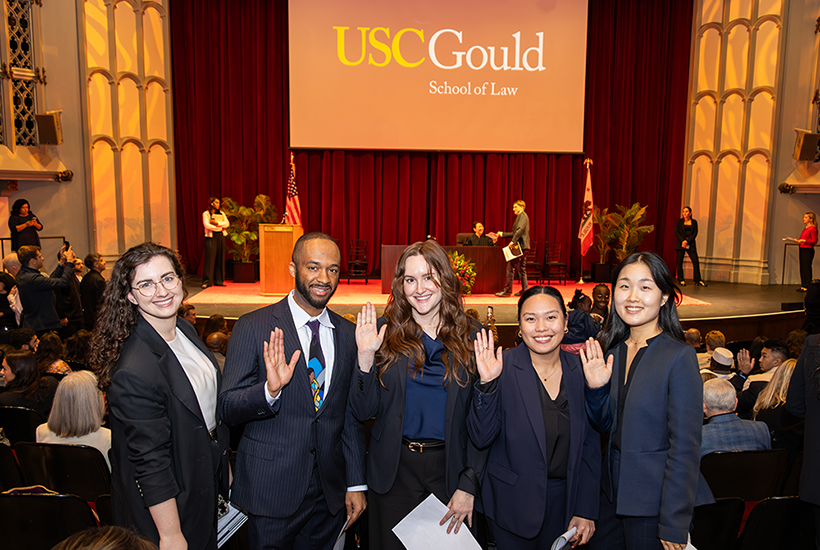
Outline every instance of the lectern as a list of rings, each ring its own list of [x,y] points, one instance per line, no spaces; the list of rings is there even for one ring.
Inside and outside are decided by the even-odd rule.
[[[268,296],[287,295],[294,287],[294,283],[288,269],[293,249],[297,240],[303,235],[303,228],[298,225],[268,224],[259,224],[259,248],[261,289],[259,294]]]

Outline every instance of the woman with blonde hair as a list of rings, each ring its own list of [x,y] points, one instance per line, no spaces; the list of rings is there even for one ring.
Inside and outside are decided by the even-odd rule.
[[[94,447],[102,453],[110,469],[108,454],[111,444],[111,433],[109,429],[101,427],[105,409],[102,392],[98,389],[96,376],[88,371],[79,371],[67,375],[58,385],[48,422],[37,427],[35,440],[39,443],[49,443],[83,445]]]
[[[397,263],[392,282],[392,292],[382,318],[377,319],[374,306],[368,302],[359,315],[356,330],[359,364],[351,390],[350,403],[354,416],[362,422],[375,417],[368,454],[367,472],[370,506],[370,546],[382,550],[399,550],[404,547],[391,529],[432,493],[447,506],[448,511],[439,524],[457,532],[464,521],[472,527],[474,502],[484,458],[468,440],[466,420],[470,409],[476,373],[474,341],[479,325],[467,316],[461,304],[461,285],[454,273],[445,250],[433,240],[407,246]]]
[[[797,361],[796,359],[787,359],[777,369],[771,379],[758,396],[753,409],[753,420],[765,422],[770,432],[772,448],[786,449],[790,455],[790,464],[803,449],[803,444],[805,420],[790,413],[785,406],[790,383]]]

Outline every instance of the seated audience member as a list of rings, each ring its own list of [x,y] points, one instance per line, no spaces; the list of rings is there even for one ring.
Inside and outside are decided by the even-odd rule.
[[[84,329],[82,329],[66,340],[64,345],[63,358],[68,364],[72,371],[91,370],[88,363],[88,355],[90,347],[91,332]]]
[[[770,437],[769,432],[765,424],[738,418],[734,413],[737,403],[737,396],[734,388],[730,382],[722,379],[713,379],[704,383],[703,390],[703,410],[707,421],[702,430],[701,456],[718,451],[755,450],[770,449]]]
[[[3,377],[5,381],[5,389],[0,395],[0,406],[12,406],[30,408],[35,410],[44,418],[48,418],[58,381],[53,376],[41,376],[37,366],[36,358],[33,352],[26,350],[17,350],[7,354],[3,360]]]
[[[29,350],[35,353],[39,344],[39,340],[36,334],[32,329],[24,328],[18,328],[10,332],[9,344],[16,350]]]
[[[718,378],[716,374],[709,370],[701,370],[700,372],[702,380],[704,383],[710,380]]]
[[[57,333],[52,331],[43,335],[37,348],[36,354],[38,366],[42,375],[48,374],[57,375],[58,380],[72,371],[68,364],[62,360],[63,350],[63,343]]]
[[[755,365],[755,360],[750,357],[750,352],[742,349],[738,354],[738,372],[730,380],[738,392],[737,414],[742,418],[751,418],[753,408],[758,396],[771,379],[781,364],[790,357],[787,344],[782,339],[769,339],[764,342],[761,352],[759,363],[760,373],[751,375]]]
[[[593,287],[592,294],[593,305],[591,313],[593,319],[603,325],[609,314],[610,288],[605,284],[601,283]]]
[[[98,389],[96,376],[88,370],[69,374],[58,384],[48,422],[37,427],[35,440],[39,443],[50,443],[91,446],[99,450],[103,455],[110,470],[108,452],[111,446],[111,431],[101,426],[105,411],[105,406],[102,392]]]
[[[84,530],[74,534],[54,546],[51,550],[158,550],[157,546],[131,529],[115,526],[102,526]]]
[[[816,334],[820,333],[820,280],[814,278],[807,288],[807,292],[804,301],[805,313],[806,317],[801,328],[809,334]]]
[[[700,350],[702,345],[702,339],[700,331],[696,328],[691,328],[686,330],[684,334],[684,338],[686,342],[697,350]]]
[[[190,322],[192,325],[196,326],[197,317],[196,312],[195,306],[192,305],[184,301],[180,306],[177,313],[178,316],[183,318]]]
[[[772,439],[771,443],[772,447],[786,449],[793,460],[799,452],[803,450],[803,443],[805,420],[790,413],[786,407],[787,394],[793,371],[797,361],[791,358],[784,361],[758,396],[753,408],[753,419],[767,424]]]
[[[561,350],[578,355],[581,348],[584,347],[587,339],[596,337],[601,328],[601,324],[595,321],[590,314],[592,310],[592,300],[579,289],[576,289],[573,298],[567,305],[569,309],[567,316],[567,330],[561,344]]]
[[[10,307],[14,313],[17,325],[19,326],[22,309],[22,305],[19,296],[19,289],[15,286],[9,291],[8,300]],[[3,258],[3,268],[14,278],[15,278],[20,269],[21,265],[17,257],[17,253],[13,252]]]
[[[806,331],[798,329],[790,332],[785,340],[789,350],[789,357],[796,360],[800,355],[804,343],[808,335]]]
[[[208,335],[205,341],[206,345],[213,353],[220,371],[224,371],[224,366],[226,355],[229,338],[228,335],[220,331],[216,331]]]
[[[84,259],[84,263],[88,270],[87,274],[83,277],[80,286],[80,290],[83,312],[85,329],[91,331],[94,326],[105,288],[106,282],[102,274],[106,267],[106,263],[100,254],[94,253],[90,253]]]
[[[228,334],[228,328],[224,316],[218,314],[210,316],[206,322],[201,335],[203,341],[207,341],[209,335],[216,332],[220,332]]]
[[[18,327],[15,313],[11,307],[9,299],[11,293],[17,287],[14,278],[8,273],[4,272],[0,272],[0,330],[10,330]]]
[[[495,346],[498,346],[498,332],[497,328],[495,324],[495,318],[488,315],[488,316],[483,325],[486,329],[492,333]],[[472,318],[481,323],[479,311],[474,308],[470,308],[465,311],[466,315]]]
[[[714,350],[719,347],[725,347],[726,343],[726,339],[722,332],[716,330],[708,332],[705,338],[705,342],[706,352],[697,354],[699,366],[701,369],[708,368]]]
[[[711,373],[720,378],[729,379],[734,376],[732,372],[733,358],[731,351],[726,348],[719,347],[714,350],[708,368],[703,368],[700,370],[701,374],[707,373]]]
[[[466,238],[464,242],[464,246],[494,246],[497,239],[497,237],[493,238],[493,235],[484,235],[484,225],[479,221],[475,221],[472,226],[473,234]]]

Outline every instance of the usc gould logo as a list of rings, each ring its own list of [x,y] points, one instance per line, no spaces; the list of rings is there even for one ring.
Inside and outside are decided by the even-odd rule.
[[[472,70],[481,70],[488,67],[496,71],[525,71],[536,72],[545,70],[543,62],[544,53],[543,48],[544,32],[536,32],[537,44],[522,51],[521,31],[512,34],[512,44],[500,47],[475,44],[465,49],[462,32],[454,29],[441,29],[434,33],[427,44],[427,55],[431,63],[441,69],[458,69],[465,65]],[[420,66],[428,58],[408,59],[402,54],[402,44],[412,40],[425,44],[424,29],[404,28],[395,33],[391,39],[391,29],[384,27],[357,27],[357,32],[352,31],[348,34],[350,27],[342,26],[333,26],[336,32],[337,56],[340,63],[349,66],[362,65],[367,57],[367,64],[382,68],[394,61],[400,66],[411,68]],[[348,55],[358,55],[357,59]]]

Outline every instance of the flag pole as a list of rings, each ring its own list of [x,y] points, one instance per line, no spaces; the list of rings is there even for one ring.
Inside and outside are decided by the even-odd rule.
[[[579,279],[578,284],[581,285],[585,284],[583,276],[583,264],[585,256],[582,251],[580,265],[581,266]],[[584,164],[587,170],[589,176],[590,168],[593,163],[592,159],[587,158],[584,160]],[[579,238],[579,250],[583,250],[583,241]],[[585,181],[590,181],[588,176]],[[586,200],[586,192],[584,198]],[[590,205],[590,209],[594,206]],[[585,184],[585,190],[586,188],[586,182]]]

